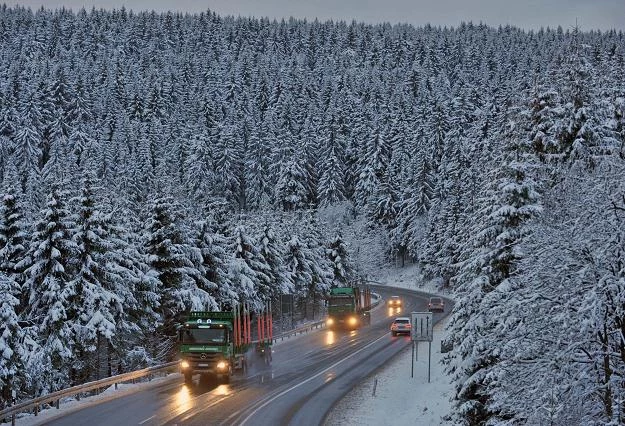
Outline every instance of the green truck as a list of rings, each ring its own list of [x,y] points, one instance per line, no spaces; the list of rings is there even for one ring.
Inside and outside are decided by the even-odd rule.
[[[265,351],[271,348],[272,336],[272,328],[271,313],[257,313],[258,326],[254,331],[258,338],[253,343],[252,338],[252,328],[251,313],[245,308],[236,308],[231,312],[197,311],[191,312],[179,331],[180,355],[180,370],[187,384],[192,384],[193,375],[198,374],[205,378],[228,384],[235,370],[245,370],[247,366],[246,353],[251,347],[255,343]]]
[[[371,296],[371,292],[369,288],[349,287],[339,287],[330,289],[330,294],[328,298],[328,316],[326,320],[326,326],[333,329],[340,328],[344,328],[352,330],[359,328],[370,323]]]

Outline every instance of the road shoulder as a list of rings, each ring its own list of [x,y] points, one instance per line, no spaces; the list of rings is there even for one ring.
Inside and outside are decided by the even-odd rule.
[[[332,409],[325,422],[325,426],[354,425],[369,425],[373,426],[386,425],[451,425],[443,419],[450,412],[453,389],[441,363],[441,340],[444,336],[444,329],[449,317],[436,324],[434,331],[434,339],[432,343],[430,380],[428,384],[428,344],[421,342],[418,348],[418,357],[414,364],[414,377],[411,379],[411,364],[412,352],[410,346],[391,362],[351,391]]]

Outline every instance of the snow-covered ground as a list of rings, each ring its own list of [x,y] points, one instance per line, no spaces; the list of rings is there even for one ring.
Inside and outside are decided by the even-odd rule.
[[[448,295],[446,291],[442,290],[440,284],[440,280],[424,280],[423,276],[417,264],[407,264],[403,267],[390,267],[380,268],[368,274],[367,278],[372,281],[378,282],[385,285],[426,292],[434,294],[444,295]]]
[[[372,425],[378,426],[385,425],[452,425],[444,419],[450,411],[451,405],[450,399],[453,394],[453,390],[440,362],[441,356],[441,340],[445,334],[444,330],[447,319],[434,326],[434,338],[432,345],[430,383],[428,383],[428,343],[419,343],[417,359],[414,364],[414,377],[411,377],[411,364],[412,352],[410,347],[401,353],[390,363],[346,395],[344,399],[334,407],[325,424],[327,426],[357,425],[361,426]]]

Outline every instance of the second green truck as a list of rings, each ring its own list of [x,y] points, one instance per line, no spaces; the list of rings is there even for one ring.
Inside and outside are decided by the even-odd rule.
[[[337,328],[344,328],[352,330],[359,328],[370,323],[371,296],[371,292],[369,288],[351,287],[339,287],[330,289],[330,294],[328,298],[328,316],[326,320],[327,327],[332,329]]]

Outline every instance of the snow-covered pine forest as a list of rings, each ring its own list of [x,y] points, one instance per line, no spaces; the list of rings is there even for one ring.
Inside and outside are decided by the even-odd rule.
[[[359,216],[387,243],[382,258],[418,261],[425,274],[456,294],[457,302],[450,327],[453,338],[449,367],[457,392],[454,421],[466,424],[621,424],[625,412],[625,34],[556,28],[534,31],[470,24],[452,28],[221,17],[210,12],[192,15],[105,11],[31,10],[0,7],[0,247],[0,407],[15,389],[22,399],[95,378],[166,360],[171,354],[175,323],[183,312],[246,301],[257,307],[283,293],[295,293],[303,306],[354,276],[348,248],[336,223],[322,223],[317,212],[340,205],[348,221]]]

